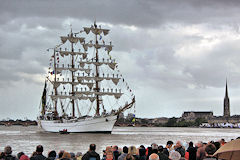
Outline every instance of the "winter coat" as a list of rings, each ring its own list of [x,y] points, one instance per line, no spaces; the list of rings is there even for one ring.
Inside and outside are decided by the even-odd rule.
[[[45,160],[47,158],[45,156],[41,154],[38,154],[30,158],[30,160]]]
[[[185,149],[183,147],[179,147],[174,150],[178,152],[181,154],[181,157],[185,157]]]
[[[100,160],[100,155],[94,151],[88,151],[87,153],[83,155],[82,160]]]

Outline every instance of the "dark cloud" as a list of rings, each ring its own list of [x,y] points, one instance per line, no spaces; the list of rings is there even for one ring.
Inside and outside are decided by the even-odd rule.
[[[137,0],[112,1],[108,0],[100,1],[96,0],[92,1],[84,0],[63,1],[55,0],[50,1],[25,0],[2,1],[0,8],[0,91],[2,98],[10,95],[11,91],[15,91],[17,102],[12,103],[4,101],[3,105],[13,106],[18,102],[23,104],[26,102],[21,99],[20,95],[24,93],[24,98],[31,96],[28,92],[34,95],[34,99],[26,104],[32,112],[31,105],[38,103],[42,87],[41,77],[46,71],[52,52],[46,52],[47,48],[53,47],[60,42],[59,36],[68,34],[71,24],[74,31],[80,31],[84,25],[90,26],[95,19],[104,27],[111,29],[110,35],[105,39],[113,42],[114,48],[111,54],[120,63],[119,68],[129,84],[136,94],[138,103],[138,111],[140,116],[158,116],[154,109],[161,107],[164,112],[161,116],[169,116],[180,115],[183,110],[189,109],[193,110],[200,106],[204,106],[203,110],[208,110],[208,104],[219,113],[222,108],[218,106],[222,96],[219,92],[224,92],[225,79],[228,78],[232,88],[236,86],[235,95],[239,89],[239,50],[239,13],[240,2],[236,1],[213,0],[193,1],[186,0],[162,1],[155,0],[151,1]],[[154,113],[146,111],[146,105],[152,106]],[[175,113],[163,108],[170,107],[176,109]],[[28,83],[34,89],[29,88]],[[4,94],[7,88],[8,94]],[[234,102],[233,106],[238,103]]]

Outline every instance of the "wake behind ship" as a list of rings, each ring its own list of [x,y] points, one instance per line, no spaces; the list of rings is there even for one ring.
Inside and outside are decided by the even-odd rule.
[[[40,106],[41,113],[38,119],[38,125],[44,130],[50,132],[58,132],[62,133],[77,132],[111,132],[119,114],[131,108],[135,107],[135,98],[131,90],[119,70],[116,60],[112,59],[110,53],[113,47],[111,40],[107,43],[105,39],[109,32],[109,29],[103,29],[95,23],[90,27],[85,27],[79,32],[73,33],[72,31],[66,36],[61,36],[61,43],[52,48],[53,54],[49,62],[48,75],[47,73]]]

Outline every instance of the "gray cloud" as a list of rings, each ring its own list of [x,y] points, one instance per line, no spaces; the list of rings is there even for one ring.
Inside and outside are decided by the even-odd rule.
[[[79,31],[84,26],[90,26],[95,19],[104,26],[111,29],[110,35],[106,39],[113,41],[114,49],[111,55],[117,59],[121,71],[131,87],[136,94],[138,103],[138,115],[147,117],[158,116],[168,116],[181,115],[182,110],[193,110],[204,105],[203,110],[208,110],[207,106],[211,106],[219,115],[223,109],[219,106],[223,94],[224,90],[225,78],[229,77],[230,88],[235,88],[233,96],[237,97],[239,82],[239,42],[239,12],[240,2],[234,0],[230,1],[190,1],[186,0],[180,1],[126,1],[89,1],[85,0],[68,2],[55,0],[51,1],[31,1],[23,0],[21,1],[1,1],[0,12],[0,93],[3,98],[10,95],[11,91],[16,91],[15,95],[17,100],[13,103],[4,100],[2,106],[10,105],[13,109],[16,102],[26,103],[32,112],[31,106],[38,104],[41,93],[42,85],[39,79],[39,75],[44,75],[51,53],[47,53],[46,49],[54,46],[60,42],[59,36],[68,34],[72,23],[74,31]],[[29,83],[33,88],[26,89],[33,94],[34,98],[27,102],[22,101],[20,96]],[[160,106],[164,113],[147,112],[145,105],[152,106],[153,111]],[[234,111],[240,112],[236,108],[238,101],[234,101],[233,106]],[[165,108],[173,108],[176,112],[170,112]],[[24,97],[30,96],[26,90]],[[9,93],[4,96],[6,89]],[[205,97],[214,97],[213,99]]]

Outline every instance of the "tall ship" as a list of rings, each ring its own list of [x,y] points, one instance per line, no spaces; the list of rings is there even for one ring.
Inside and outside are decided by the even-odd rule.
[[[52,48],[47,49],[52,54],[49,62],[49,66],[42,95],[40,106],[40,115],[38,118],[38,123],[39,127],[48,132],[102,132],[111,133],[114,125],[120,115],[126,110],[131,110],[135,108],[135,97],[132,91],[120,72],[116,60],[111,58],[111,52],[113,47],[112,43],[107,36],[110,30],[102,28],[94,22],[94,24],[89,27],[84,27],[80,31],[75,33],[71,30],[69,34],[60,37],[61,43]]]

